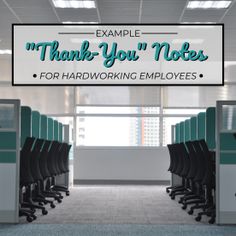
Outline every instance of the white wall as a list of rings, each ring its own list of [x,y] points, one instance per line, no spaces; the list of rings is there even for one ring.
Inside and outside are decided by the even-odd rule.
[[[76,148],[74,159],[74,179],[79,180],[146,180],[144,181],[151,180],[170,180],[170,175],[167,170],[169,166],[169,157],[168,153],[167,148],[162,147],[155,147],[157,148],[149,147],[119,147],[115,148],[107,147],[104,148],[100,147],[88,148],[82,147],[80,148]]]
[[[8,56],[4,56],[7,58],[0,58],[0,81],[11,81],[11,58]]]

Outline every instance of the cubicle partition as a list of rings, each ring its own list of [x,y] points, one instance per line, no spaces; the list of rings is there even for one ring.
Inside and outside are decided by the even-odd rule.
[[[235,111],[236,107],[236,101],[218,101],[216,109],[217,119],[216,142],[216,206],[216,222],[219,224],[236,224],[236,129],[235,125],[236,115]]]
[[[19,183],[20,151],[24,144],[26,137],[33,137],[52,140],[62,141],[64,140],[63,133],[63,124],[44,115],[42,115],[37,111],[32,111],[30,107],[24,106],[20,107],[20,100],[4,100],[0,100],[0,190],[0,223],[18,223],[19,205]],[[68,176],[64,177],[67,181],[62,183],[68,183]]]
[[[209,149],[216,152],[216,224],[236,224],[236,101],[217,101],[217,106],[207,108],[205,112],[199,113],[196,117],[192,117],[184,122],[179,123],[175,125],[173,131],[175,136],[174,141],[177,143],[187,141],[188,139],[193,140],[205,139]]]
[[[18,223],[19,196],[19,170],[20,148],[20,100],[2,100],[1,98],[0,103],[0,191],[0,223]]]
[[[44,139],[48,139],[48,119],[46,115],[41,115],[40,120],[40,126],[41,126],[40,130],[41,130],[40,134],[40,138]]]

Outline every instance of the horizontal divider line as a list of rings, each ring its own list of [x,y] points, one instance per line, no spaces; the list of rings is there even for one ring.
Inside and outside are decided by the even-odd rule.
[[[59,35],[67,35],[71,34],[76,35],[76,34],[81,35],[85,34],[86,35],[94,35],[94,33],[92,32],[58,32]]]
[[[147,35],[153,35],[157,34],[158,35],[162,34],[166,35],[170,34],[168,35],[175,35],[179,33],[177,32],[142,32],[142,34]]]

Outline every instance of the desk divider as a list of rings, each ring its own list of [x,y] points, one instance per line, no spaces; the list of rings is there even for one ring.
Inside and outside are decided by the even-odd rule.
[[[32,111],[30,107],[26,106],[22,106],[21,109],[21,147],[23,147],[25,140],[27,137],[31,137],[32,135]]]
[[[206,113],[204,112],[200,112],[197,116],[197,138],[198,140],[202,139],[206,139]]]
[[[185,136],[184,122],[182,122],[184,121],[180,122],[180,142],[184,142],[185,140],[184,134]]]
[[[209,148],[209,149],[214,150],[216,147],[215,135],[216,125],[216,108],[214,107],[209,107],[206,111],[206,136],[205,134],[207,144]]]
[[[59,141],[59,124],[57,120],[54,120],[53,124],[54,122],[53,127],[54,125],[54,132],[53,130],[54,135],[54,139],[55,141]]]
[[[63,142],[63,124],[59,122],[59,141],[62,142]]]
[[[175,143],[179,143],[180,141],[180,123],[177,123],[175,126]]]
[[[32,136],[36,138],[40,138],[40,118],[41,120],[40,113],[37,111],[33,111],[32,114]]]
[[[48,137],[48,119],[46,115],[41,115],[40,130],[41,130],[40,134],[40,138],[45,139],[49,138]]]
[[[51,142],[54,138],[54,122],[52,118],[48,118],[48,140],[51,140]]]
[[[190,119],[186,119],[188,120],[185,120],[184,125],[185,138],[185,142],[190,140],[191,135],[190,132]]]
[[[191,141],[197,140],[197,117],[191,117],[190,120],[190,128],[191,138],[190,136]]]

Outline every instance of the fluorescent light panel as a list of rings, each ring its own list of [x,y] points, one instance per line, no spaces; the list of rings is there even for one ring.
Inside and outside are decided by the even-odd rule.
[[[52,0],[53,3],[56,8],[96,8],[95,3],[93,0]]]
[[[210,8],[217,9],[221,9],[228,8],[232,1],[189,1],[187,7],[189,9],[212,9]]]
[[[9,49],[7,49],[1,50],[0,48],[0,55],[2,55],[6,54],[11,55],[12,53],[13,52]]]

